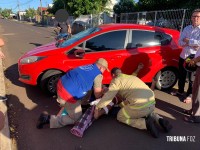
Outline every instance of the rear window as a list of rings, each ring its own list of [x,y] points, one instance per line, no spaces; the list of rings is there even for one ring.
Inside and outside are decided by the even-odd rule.
[[[144,31],[138,30],[133,30],[132,33],[132,43],[131,47],[144,47],[155,46],[168,45],[171,41],[171,36],[161,32]]]

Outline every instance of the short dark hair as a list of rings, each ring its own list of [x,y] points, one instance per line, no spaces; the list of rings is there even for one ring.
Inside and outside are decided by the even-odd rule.
[[[199,12],[200,14],[200,9],[199,8],[194,10],[193,10],[192,14],[196,12]]]
[[[121,73],[121,69],[117,67],[115,67],[111,70],[111,74],[116,74],[116,76],[119,72],[120,71]]]

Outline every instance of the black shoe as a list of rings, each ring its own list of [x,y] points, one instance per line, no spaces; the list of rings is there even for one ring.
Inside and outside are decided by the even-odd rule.
[[[156,127],[155,124],[154,119],[150,116],[148,116],[145,121],[146,121],[146,125],[147,129],[154,138],[158,138],[159,136],[159,132]]]
[[[165,120],[162,118],[160,118],[159,121],[160,126],[164,129],[164,131],[168,133],[169,132],[171,132],[169,131],[173,128],[172,125],[168,122],[170,121]]]
[[[88,104],[86,105],[81,105],[82,110],[82,114],[83,113],[90,107],[92,106]]]
[[[50,114],[49,116],[47,112],[43,112],[40,116],[37,122],[36,128],[37,126],[38,129],[42,129],[43,127],[43,125],[48,124],[49,124],[50,116]]]

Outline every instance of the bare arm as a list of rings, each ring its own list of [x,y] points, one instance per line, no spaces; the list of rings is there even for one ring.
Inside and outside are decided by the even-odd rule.
[[[71,34],[72,34],[71,31],[71,27],[72,26],[68,25],[68,33]]]
[[[94,114],[94,118],[97,119],[103,115],[106,114],[106,113],[105,109],[101,108],[100,109],[96,108],[95,109]],[[109,110],[108,111],[112,109],[112,106],[108,105],[105,107]]]
[[[94,87],[93,87],[95,98],[97,99],[101,97],[102,97],[102,96],[104,93],[104,88],[102,88],[103,86],[102,87],[103,74],[102,76],[101,74],[97,76],[94,80]]]
[[[97,88],[92,89],[94,90],[94,94],[96,99],[100,98],[103,94],[103,91],[101,87]]]
[[[152,91],[154,91],[157,81],[158,81],[156,77],[154,77],[152,81],[151,87],[150,87]]]
[[[137,68],[132,74],[132,75],[137,76],[140,70],[143,69],[144,65],[141,63],[139,63]]]

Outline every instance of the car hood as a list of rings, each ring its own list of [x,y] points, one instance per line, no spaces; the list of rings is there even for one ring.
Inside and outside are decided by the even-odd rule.
[[[57,49],[56,45],[55,47],[55,42],[51,42],[53,43],[44,44],[46,45],[39,46],[35,48],[30,51],[29,51],[25,54],[26,56],[29,55],[29,56],[32,55],[37,55],[39,53],[43,53],[48,51],[49,53],[49,51]]]

